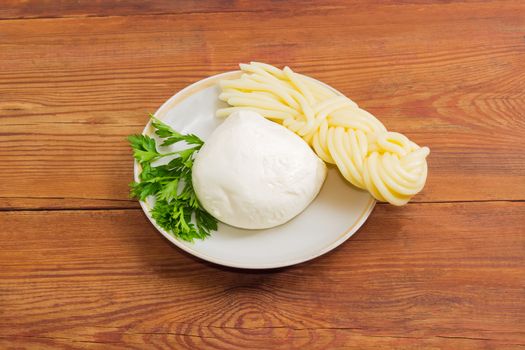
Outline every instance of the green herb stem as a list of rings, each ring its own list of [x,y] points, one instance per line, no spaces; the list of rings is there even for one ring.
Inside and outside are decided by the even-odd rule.
[[[193,189],[191,178],[191,169],[196,154],[203,144],[203,140],[192,134],[185,135],[181,134],[154,117],[150,115],[156,135],[163,140],[162,146],[170,145],[181,142],[194,146],[182,150],[166,153],[158,153],[155,139],[145,135],[132,135],[127,138],[133,150],[133,155],[142,168],[138,181],[130,184],[130,195],[143,201],[150,196],[154,196],[156,201],[151,213],[157,224],[176,237],[183,240],[191,242],[195,239],[204,239],[209,236],[211,231],[217,230],[217,220],[204,210],[200,204]],[[152,163],[157,160],[172,155],[177,156],[167,164],[153,167]]]

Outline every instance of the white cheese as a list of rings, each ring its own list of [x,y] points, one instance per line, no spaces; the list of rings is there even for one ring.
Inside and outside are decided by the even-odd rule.
[[[208,212],[220,221],[233,226],[250,229],[260,229],[273,227],[285,223],[303,211],[317,195],[326,177],[326,166],[300,137],[282,126],[266,119],[257,113],[243,110],[230,115],[211,135],[197,155],[192,170],[193,185],[199,201]]]

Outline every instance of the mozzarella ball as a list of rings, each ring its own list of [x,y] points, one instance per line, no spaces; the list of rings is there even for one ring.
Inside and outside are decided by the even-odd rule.
[[[285,223],[303,211],[313,200],[320,190],[325,179],[327,170],[324,163],[301,138],[286,128],[263,117],[257,113],[243,110],[232,114],[213,132],[196,156],[192,171],[192,182],[199,201],[206,211],[222,222],[237,227],[249,229],[260,229],[269,228]]]

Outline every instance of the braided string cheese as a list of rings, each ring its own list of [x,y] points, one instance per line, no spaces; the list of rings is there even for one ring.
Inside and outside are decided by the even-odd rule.
[[[222,91],[219,98],[233,107],[218,109],[217,117],[225,117],[238,110],[252,110],[265,117],[280,123],[302,137],[325,162],[335,164],[343,175],[351,184],[369,191],[378,201],[385,201],[395,205],[404,205],[424,187],[427,175],[427,167],[426,158],[429,153],[428,147],[420,147],[402,134],[388,131],[378,119],[368,112],[359,108],[357,104],[350,99],[337,93],[326,86],[306,76],[293,72],[288,66],[282,70],[267,64],[253,62],[249,64],[241,64],[240,68],[245,73],[238,79],[220,81]]]

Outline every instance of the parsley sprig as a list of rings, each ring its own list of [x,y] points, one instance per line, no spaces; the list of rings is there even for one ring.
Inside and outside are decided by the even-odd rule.
[[[191,242],[195,239],[203,239],[209,236],[210,232],[217,229],[217,220],[202,208],[194,192],[191,179],[191,171],[195,155],[202,146],[204,142],[195,135],[191,134],[182,135],[150,114],[156,135],[163,140],[161,146],[173,145],[179,142],[184,142],[190,147],[182,150],[166,153],[160,153],[157,149],[155,139],[145,135],[132,135],[127,138],[133,150],[133,155],[142,168],[138,182],[131,182],[131,196],[143,200],[150,196],[156,196],[156,201],[151,213],[157,224],[178,238]],[[152,166],[153,162],[168,156],[176,156],[165,165]]]

